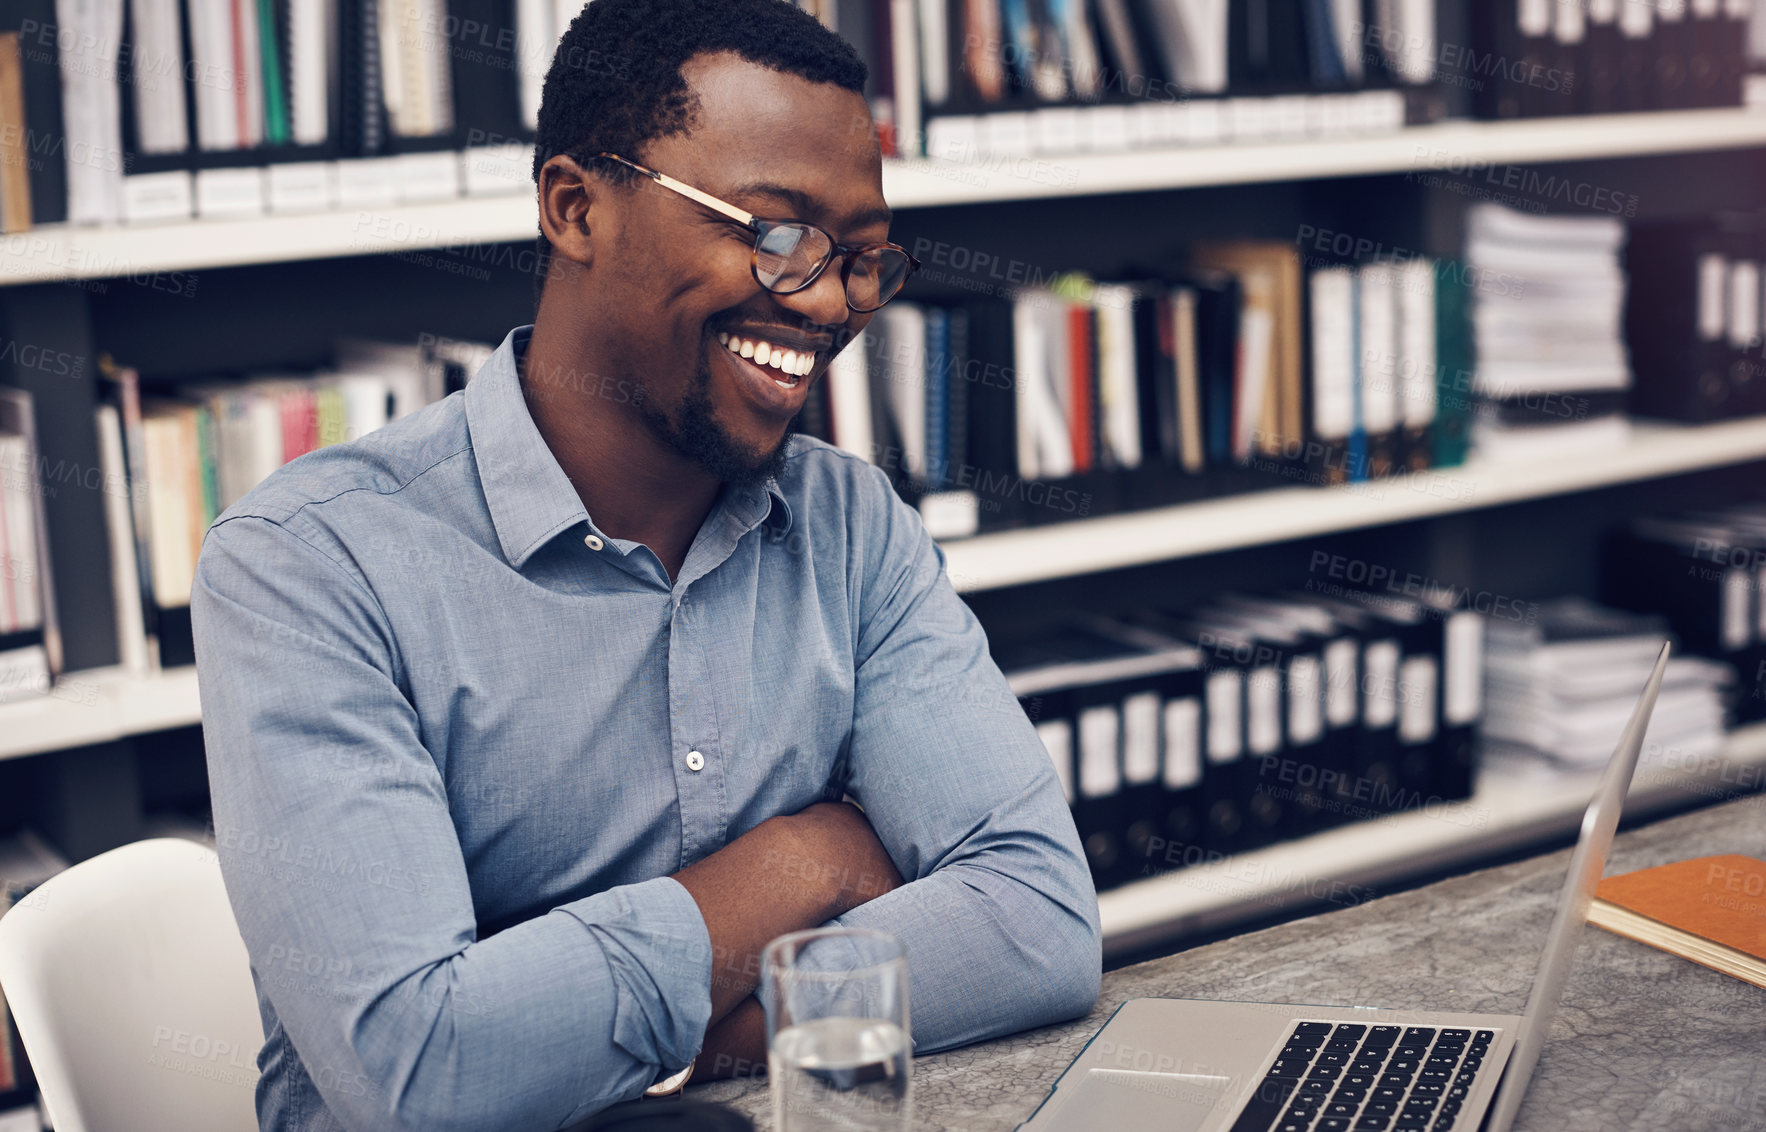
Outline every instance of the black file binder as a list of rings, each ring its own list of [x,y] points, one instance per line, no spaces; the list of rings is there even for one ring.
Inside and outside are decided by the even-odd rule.
[[[1654,9],[1654,31],[1652,39],[1654,100],[1653,109],[1686,109],[1697,105],[1692,78],[1692,62],[1694,53],[1693,24],[1688,12],[1688,0],[1659,0]]]
[[[1348,820],[1357,820],[1391,810],[1401,791],[1399,736],[1399,685],[1403,656],[1400,627],[1373,614],[1364,602],[1333,596],[1315,598],[1339,624],[1353,633],[1359,645],[1355,668],[1358,682],[1359,725],[1351,774],[1336,794],[1336,803]]]
[[[1296,824],[1309,829],[1337,825],[1350,818],[1348,789],[1356,775],[1361,710],[1358,671],[1361,644],[1354,629],[1338,620],[1325,606],[1309,598],[1236,594],[1222,595],[1220,609],[1264,624],[1275,622],[1273,632],[1291,642],[1293,658],[1288,665],[1289,739],[1294,762],[1278,775],[1297,805]],[[1312,737],[1308,721],[1296,717],[1315,708],[1318,712],[1316,737]],[[1306,687],[1317,685],[1315,705],[1298,702]],[[1315,677],[1305,660],[1315,661]]]
[[[1491,56],[1506,63],[1483,79],[1484,86],[1475,92],[1474,109],[1480,118],[1505,119],[1534,116],[1542,112],[1541,89],[1528,79],[1548,74],[1553,51],[1550,0],[1491,0],[1473,5],[1473,49],[1477,56]]]
[[[1260,650],[1249,634],[1187,616],[1149,610],[1125,618],[1125,623],[1161,637],[1172,644],[1196,648],[1203,671],[1204,759],[1205,845],[1214,851],[1235,852],[1267,844],[1287,835],[1288,806],[1276,795],[1258,790],[1263,758],[1279,761],[1283,743],[1282,674],[1269,648]]]
[[[1618,24],[1620,39],[1619,74],[1620,98],[1619,110],[1625,112],[1647,111],[1656,108],[1655,53],[1656,49],[1654,8],[1652,0],[1619,0]]]
[[[1162,757],[1168,704],[1196,703],[1200,668],[1192,650],[1164,647],[1144,648],[1075,626],[1032,643],[1002,650],[1000,660],[1010,686],[1041,735],[1066,789],[1082,845],[1097,886],[1109,887],[1183,863],[1195,863],[1194,829],[1199,825],[1200,784],[1192,774],[1176,774],[1176,786],[1167,789]],[[1180,708],[1172,727],[1181,727],[1187,710]]]
[[[18,31],[27,137],[34,142],[25,148],[33,225],[65,222],[67,218],[68,185],[58,40],[60,30],[55,0],[19,0],[0,9],[0,31]]]
[[[1590,0],[1586,10],[1585,48],[1582,65],[1574,83],[1576,105],[1581,112],[1596,114],[1619,113],[1625,109],[1623,58],[1626,42],[1620,30],[1620,8],[1625,0]]]
[[[1637,414],[1694,422],[1708,422],[1755,410],[1753,386],[1766,386],[1759,353],[1740,366],[1728,342],[1730,265],[1738,249],[1751,256],[1752,246],[1733,225],[1728,233],[1709,220],[1633,225],[1624,254],[1627,285],[1624,320],[1634,379],[1630,408]]]
[[[1739,566],[1733,553],[1739,537],[1729,524],[1707,519],[1641,519],[1611,536],[1602,555],[1602,600],[1622,609],[1662,614],[1688,650],[1731,663],[1745,674],[1754,658],[1756,641],[1755,576],[1746,566],[1751,557],[1744,550]]]

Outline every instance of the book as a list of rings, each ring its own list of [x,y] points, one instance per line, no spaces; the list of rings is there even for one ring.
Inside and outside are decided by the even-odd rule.
[[[1691,859],[1602,879],[1588,913],[1589,923],[1766,989],[1766,861],[1733,854]]]

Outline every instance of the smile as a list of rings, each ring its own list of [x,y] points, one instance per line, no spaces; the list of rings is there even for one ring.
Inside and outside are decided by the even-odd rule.
[[[747,338],[720,332],[717,339],[729,352],[760,366],[768,367],[778,372],[775,382],[783,388],[794,388],[801,378],[809,374],[815,366],[816,356],[815,352],[802,352],[774,345],[764,340]]]

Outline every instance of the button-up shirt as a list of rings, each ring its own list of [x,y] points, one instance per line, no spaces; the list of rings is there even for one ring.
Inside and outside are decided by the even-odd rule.
[[[792,437],[783,472],[758,487],[722,488],[673,580],[650,548],[599,528],[545,444],[524,402],[519,359],[531,327],[514,330],[465,391],[371,434],[294,460],[222,515],[205,536],[192,601],[216,832],[227,889],[251,960],[266,1036],[256,1103],[266,1129],[556,1129],[637,1093],[697,1055],[710,1020],[711,941],[696,902],[671,875],[773,817],[848,795],[859,804],[907,884],[831,922],[893,932],[908,952],[912,1038],[920,1054],[1079,1015],[1095,1002],[1101,968],[1096,896],[1052,764],[990,655],[984,633],[945,575],[943,554],[875,466],[812,438]]]

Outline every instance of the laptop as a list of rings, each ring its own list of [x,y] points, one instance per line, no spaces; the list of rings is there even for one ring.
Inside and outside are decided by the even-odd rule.
[[[1136,999],[1124,1002],[1057,1080],[1049,1095],[1017,1132],[1141,1132],[1445,1132],[1452,1129],[1508,1132],[1539,1057],[1568,975],[1581,927],[1601,876],[1667,664],[1669,647],[1665,644],[1588,807],[1524,1015],[1473,1014],[1360,1007],[1342,1008],[1187,999]]]

